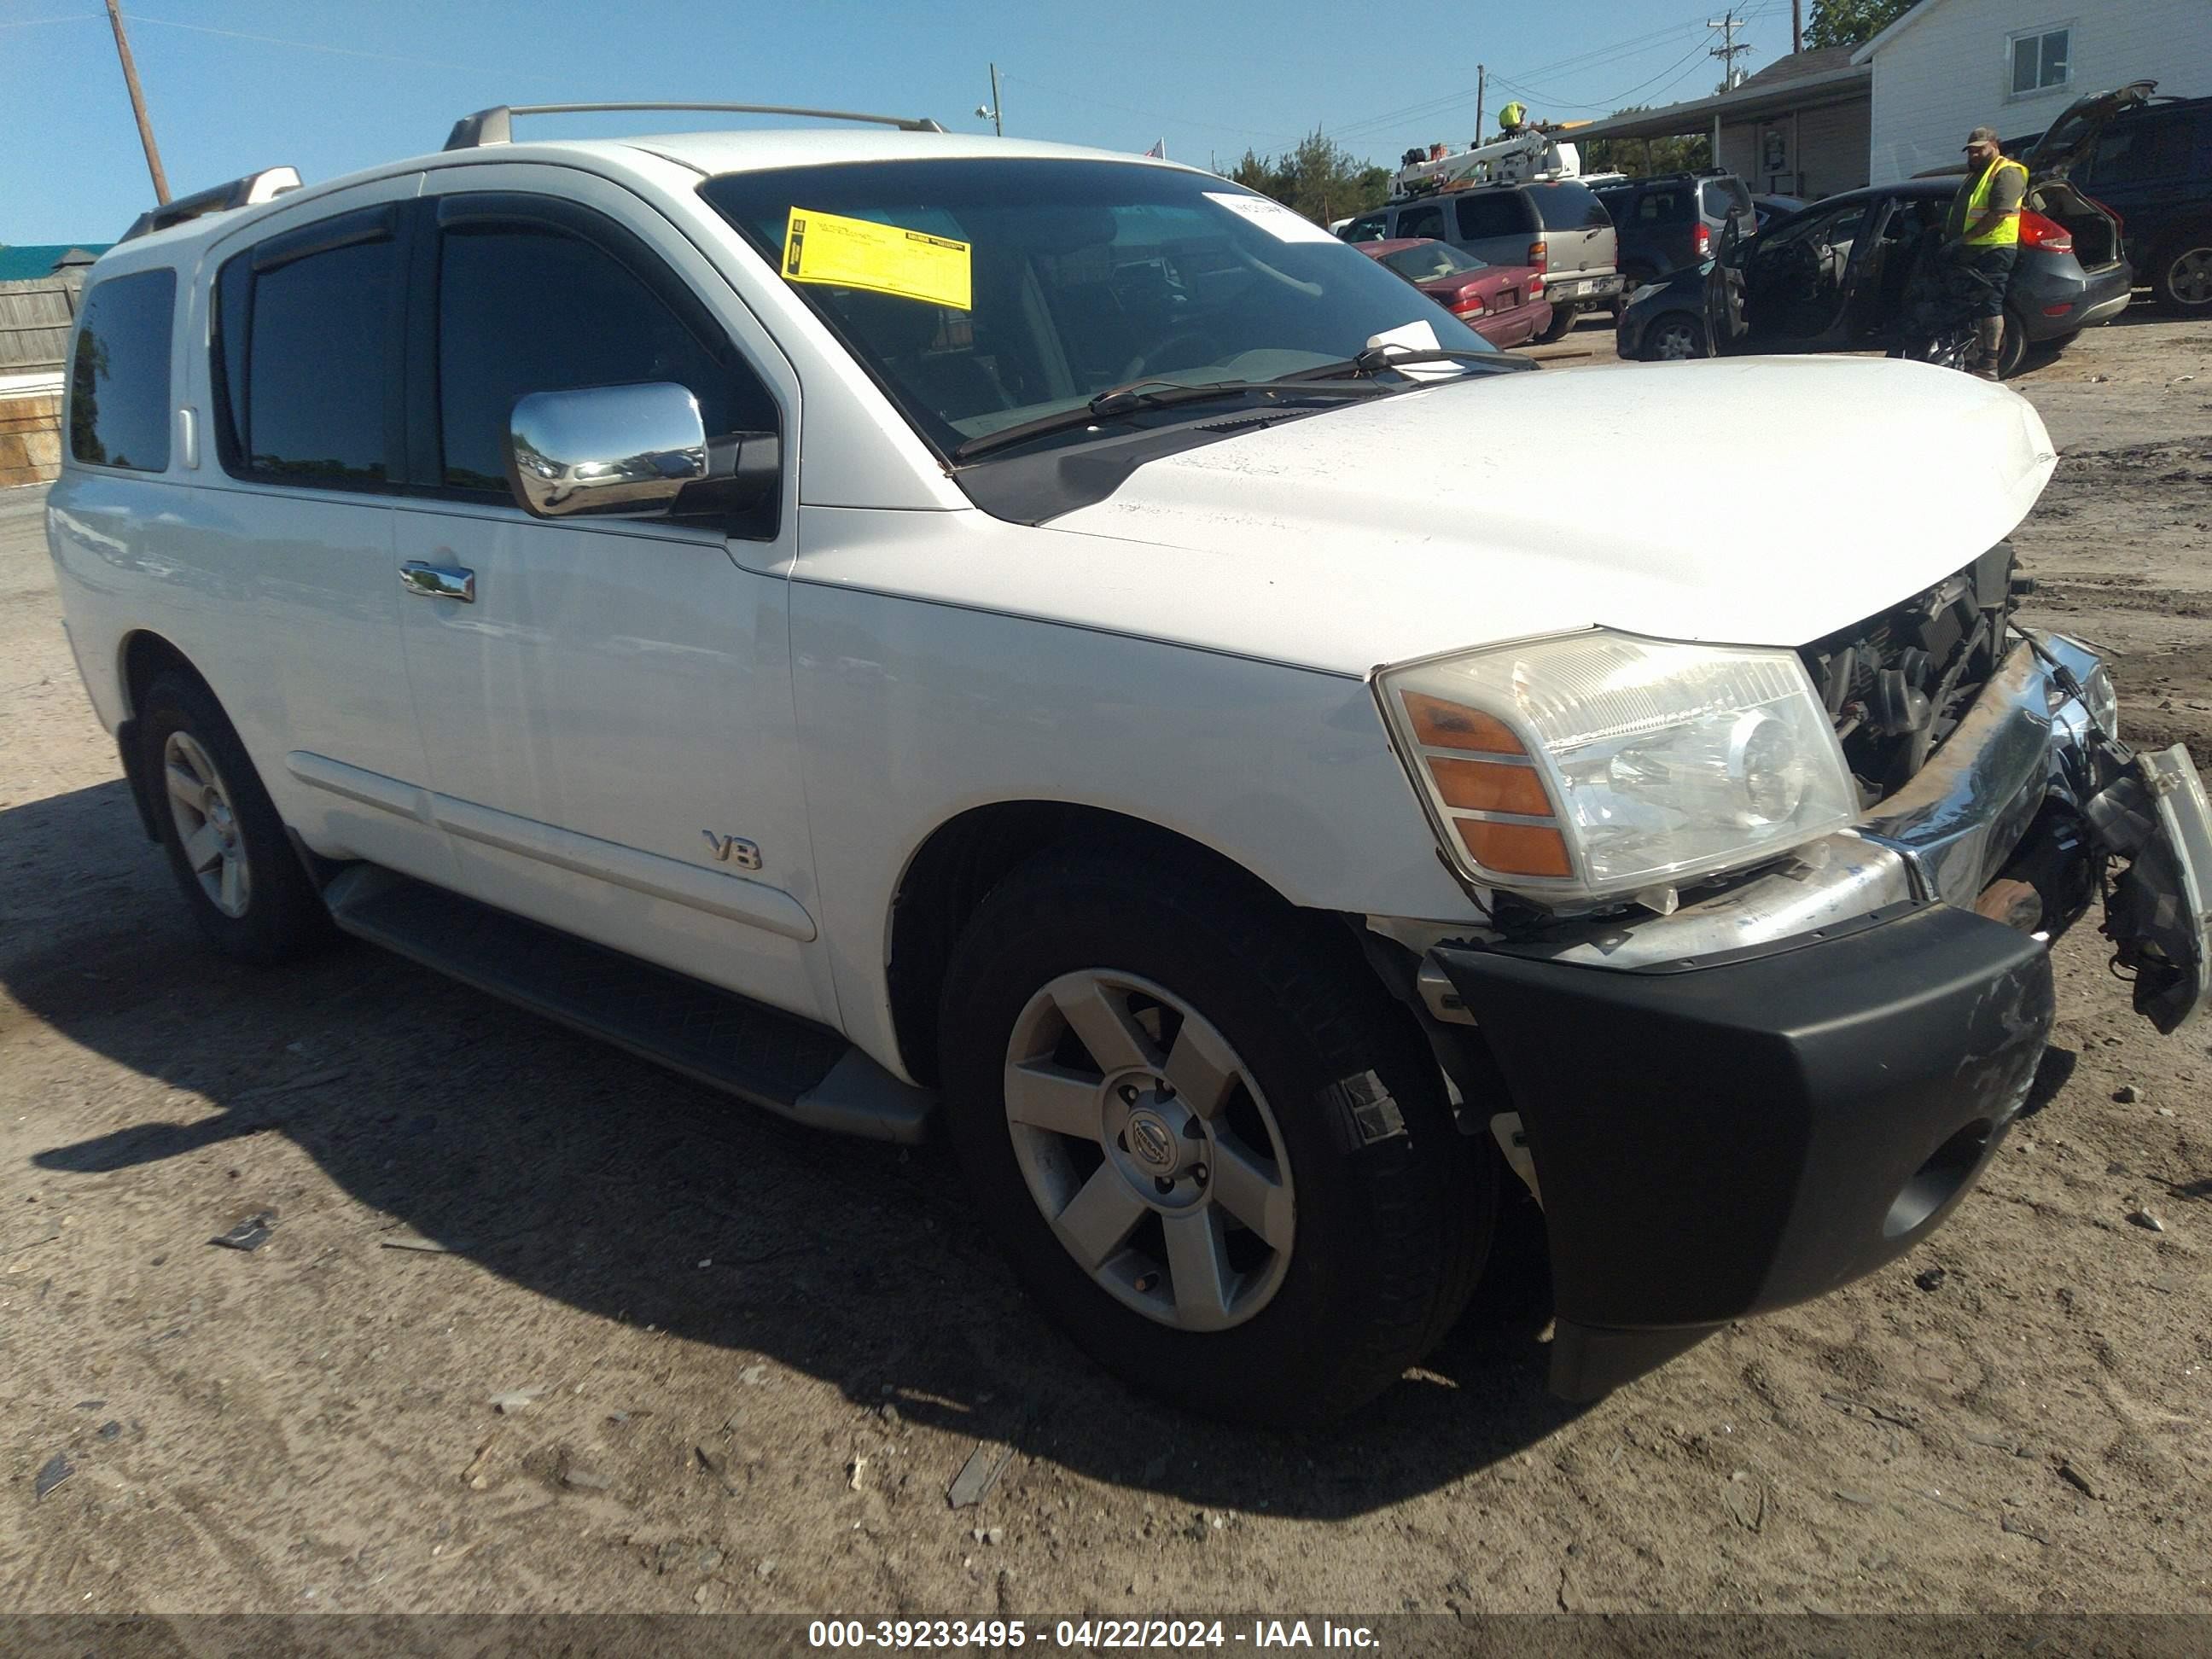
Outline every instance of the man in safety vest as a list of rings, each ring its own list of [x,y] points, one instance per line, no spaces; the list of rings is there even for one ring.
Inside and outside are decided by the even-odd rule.
[[[1968,170],[1950,205],[1943,229],[1950,294],[1975,324],[1977,351],[1976,374],[1987,380],[1997,380],[2004,326],[2003,305],[2018,251],[2021,216],[2028,182],[2028,169],[2020,162],[2003,156],[1994,130],[1978,125],[1964,147]]]

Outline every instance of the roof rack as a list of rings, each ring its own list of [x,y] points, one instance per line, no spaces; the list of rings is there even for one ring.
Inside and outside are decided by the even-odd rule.
[[[448,151],[512,142],[511,121],[514,116],[580,112],[675,111],[781,115],[881,125],[915,132],[941,132],[945,131],[934,119],[792,106],[763,106],[741,103],[647,102],[599,102],[492,106],[459,118],[443,148]]]
[[[138,216],[119,240],[125,241],[211,214],[267,202],[280,194],[300,188],[302,181],[295,167],[281,166],[261,170],[161,205]]]

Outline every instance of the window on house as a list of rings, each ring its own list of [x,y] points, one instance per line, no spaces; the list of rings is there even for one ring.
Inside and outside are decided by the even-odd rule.
[[[2011,93],[2016,98],[2067,85],[2070,78],[2070,29],[2060,28],[2017,35],[2011,38]]]

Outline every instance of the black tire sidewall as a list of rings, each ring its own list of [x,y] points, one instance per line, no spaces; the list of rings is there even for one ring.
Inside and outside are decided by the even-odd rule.
[[[2173,266],[2191,252],[2212,249],[2212,228],[2201,228],[2183,234],[2161,249],[2154,264],[2151,283],[2154,298],[2162,307],[2181,316],[2196,316],[2212,313],[2212,301],[2193,302],[2182,299],[2171,286]]]
[[[198,931],[215,949],[243,961],[266,963],[289,959],[325,942],[330,935],[327,911],[284,831],[281,818],[220,703],[204,685],[179,673],[164,673],[153,679],[141,701],[138,716],[139,768],[155,811],[161,844]],[[167,743],[179,731],[198,741],[219,772],[237,823],[249,873],[248,899],[243,915],[228,916],[211,902],[190,867],[164,780]]]
[[[1179,879],[1117,875],[1109,866],[1079,861],[1011,882],[988,902],[963,941],[947,981],[943,1041],[946,1115],[953,1146],[989,1226],[1038,1302],[1092,1355],[1146,1388],[1210,1414],[1289,1425],[1328,1419],[1370,1397],[1414,1360],[1428,1340],[1455,1249],[1449,1236],[1454,1219],[1487,1242],[1492,1188],[1466,1173],[1472,1164],[1425,1057],[1366,999],[1384,994],[1375,980],[1332,988],[1343,1005],[1310,1023],[1318,975],[1307,962],[1273,974],[1252,952],[1295,952],[1310,943],[1288,918],[1252,919]],[[1297,1218],[1290,1263],[1274,1296],[1257,1315],[1225,1331],[1197,1335],[1168,1328],[1121,1304],[1066,1253],[1029,1191],[1006,1128],[1002,1079],[1008,1035],[1031,997],[1058,974],[1085,969],[1122,970],[1160,984],[1217,1027],[1258,1079],[1287,1150]],[[1366,1145],[1327,1098],[1331,1084],[1371,1069],[1398,1103],[1407,1132]],[[1454,1203],[1480,1210],[1480,1216],[1446,1214]]]

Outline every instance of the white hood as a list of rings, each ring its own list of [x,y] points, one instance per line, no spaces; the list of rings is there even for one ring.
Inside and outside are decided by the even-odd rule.
[[[2054,447],[2035,410],[2012,392],[1953,371],[1885,359],[1814,358],[1730,360],[1486,377],[1326,411],[1143,465],[1108,500],[1052,520],[1048,532],[1088,539],[973,599],[1001,608],[1356,674],[1388,662],[1516,637],[1600,625],[1657,636],[1796,647],[1873,614],[1959,569],[2026,517],[2056,465]]]

